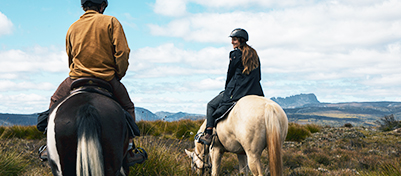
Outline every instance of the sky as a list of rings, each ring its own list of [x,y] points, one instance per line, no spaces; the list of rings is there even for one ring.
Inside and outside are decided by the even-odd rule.
[[[260,58],[262,74],[261,84],[266,97],[287,97],[299,94],[314,93],[320,102],[328,103],[374,101],[401,101],[401,1],[397,0],[245,0],[143,0],[139,1],[125,0],[109,0],[109,5],[104,14],[116,17],[123,26],[130,49],[129,67],[126,75],[122,80],[135,106],[145,108],[153,112],[163,111],[205,114],[207,102],[224,89],[225,79],[229,61],[229,52],[233,49],[229,35],[234,28],[243,28],[249,32],[248,44],[256,50]],[[84,13],[78,0],[43,0],[39,1],[21,0],[16,1],[0,0],[0,113],[11,113],[26,114],[42,112],[48,108],[50,98],[58,86],[68,75],[69,71],[65,49],[65,38],[68,27]]]

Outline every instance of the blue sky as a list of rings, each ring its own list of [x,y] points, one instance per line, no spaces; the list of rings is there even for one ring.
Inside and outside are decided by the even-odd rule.
[[[249,33],[250,38],[248,43],[256,49],[261,60],[262,76],[262,86],[266,97],[284,97],[304,93],[315,93],[320,102],[385,101],[401,101],[401,2],[397,0],[290,0],[283,1],[273,0],[219,0],[215,1],[189,0],[173,0],[111,1],[104,14],[114,16],[122,23],[131,49],[128,73],[122,80],[136,106],[146,108],[152,111],[184,112],[205,114],[207,102],[223,89],[228,62],[228,54],[232,49],[231,41],[228,36],[233,29],[238,27],[246,29]],[[65,35],[70,25],[84,13],[80,6],[80,1],[73,0],[11,1],[0,0],[0,113],[34,113],[46,110],[51,96],[61,81],[68,77],[67,57],[65,50]]]

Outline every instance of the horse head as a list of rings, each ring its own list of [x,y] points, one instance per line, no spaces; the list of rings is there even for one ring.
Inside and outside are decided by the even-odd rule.
[[[210,162],[209,147],[206,145],[197,142],[199,141],[195,140],[194,142],[195,144],[194,151],[187,151],[189,150],[185,149],[186,154],[191,158],[191,167],[192,171],[197,173],[199,176],[199,174],[203,175],[203,173],[207,170],[209,170],[210,172],[211,166],[212,166]],[[203,132],[198,132],[196,136],[198,136],[198,139]]]

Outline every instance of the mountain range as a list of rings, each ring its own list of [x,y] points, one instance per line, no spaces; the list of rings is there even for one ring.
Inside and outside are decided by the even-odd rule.
[[[349,123],[356,125],[365,125],[370,126],[375,125],[375,121],[387,115],[393,114],[396,118],[401,116],[401,102],[391,102],[387,101],[379,102],[356,102],[334,103],[321,103],[313,93],[301,94],[284,98],[278,97],[272,97],[271,99],[280,105],[285,111],[290,122],[303,123],[314,123],[322,125],[328,125],[337,126]],[[164,120],[165,121],[175,121],[183,119],[189,119],[194,120],[205,119],[205,115],[201,114],[194,114],[182,112],[174,113],[162,111],[154,113],[142,107],[136,107],[135,110],[137,121],[143,120],[148,121]],[[15,125],[36,125],[37,119],[37,114],[8,114],[0,113],[0,125],[6,126]]]

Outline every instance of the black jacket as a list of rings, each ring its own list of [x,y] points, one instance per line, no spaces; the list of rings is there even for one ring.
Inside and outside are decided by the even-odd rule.
[[[261,77],[261,71],[260,66],[251,71],[248,75],[241,73],[244,69],[242,62],[242,52],[238,48],[230,52],[230,61],[227,73],[227,75],[224,94],[221,102],[219,106],[213,115],[214,118],[217,118],[223,114],[232,104],[234,102],[247,95],[255,95],[264,96],[262,88],[260,83]]]

